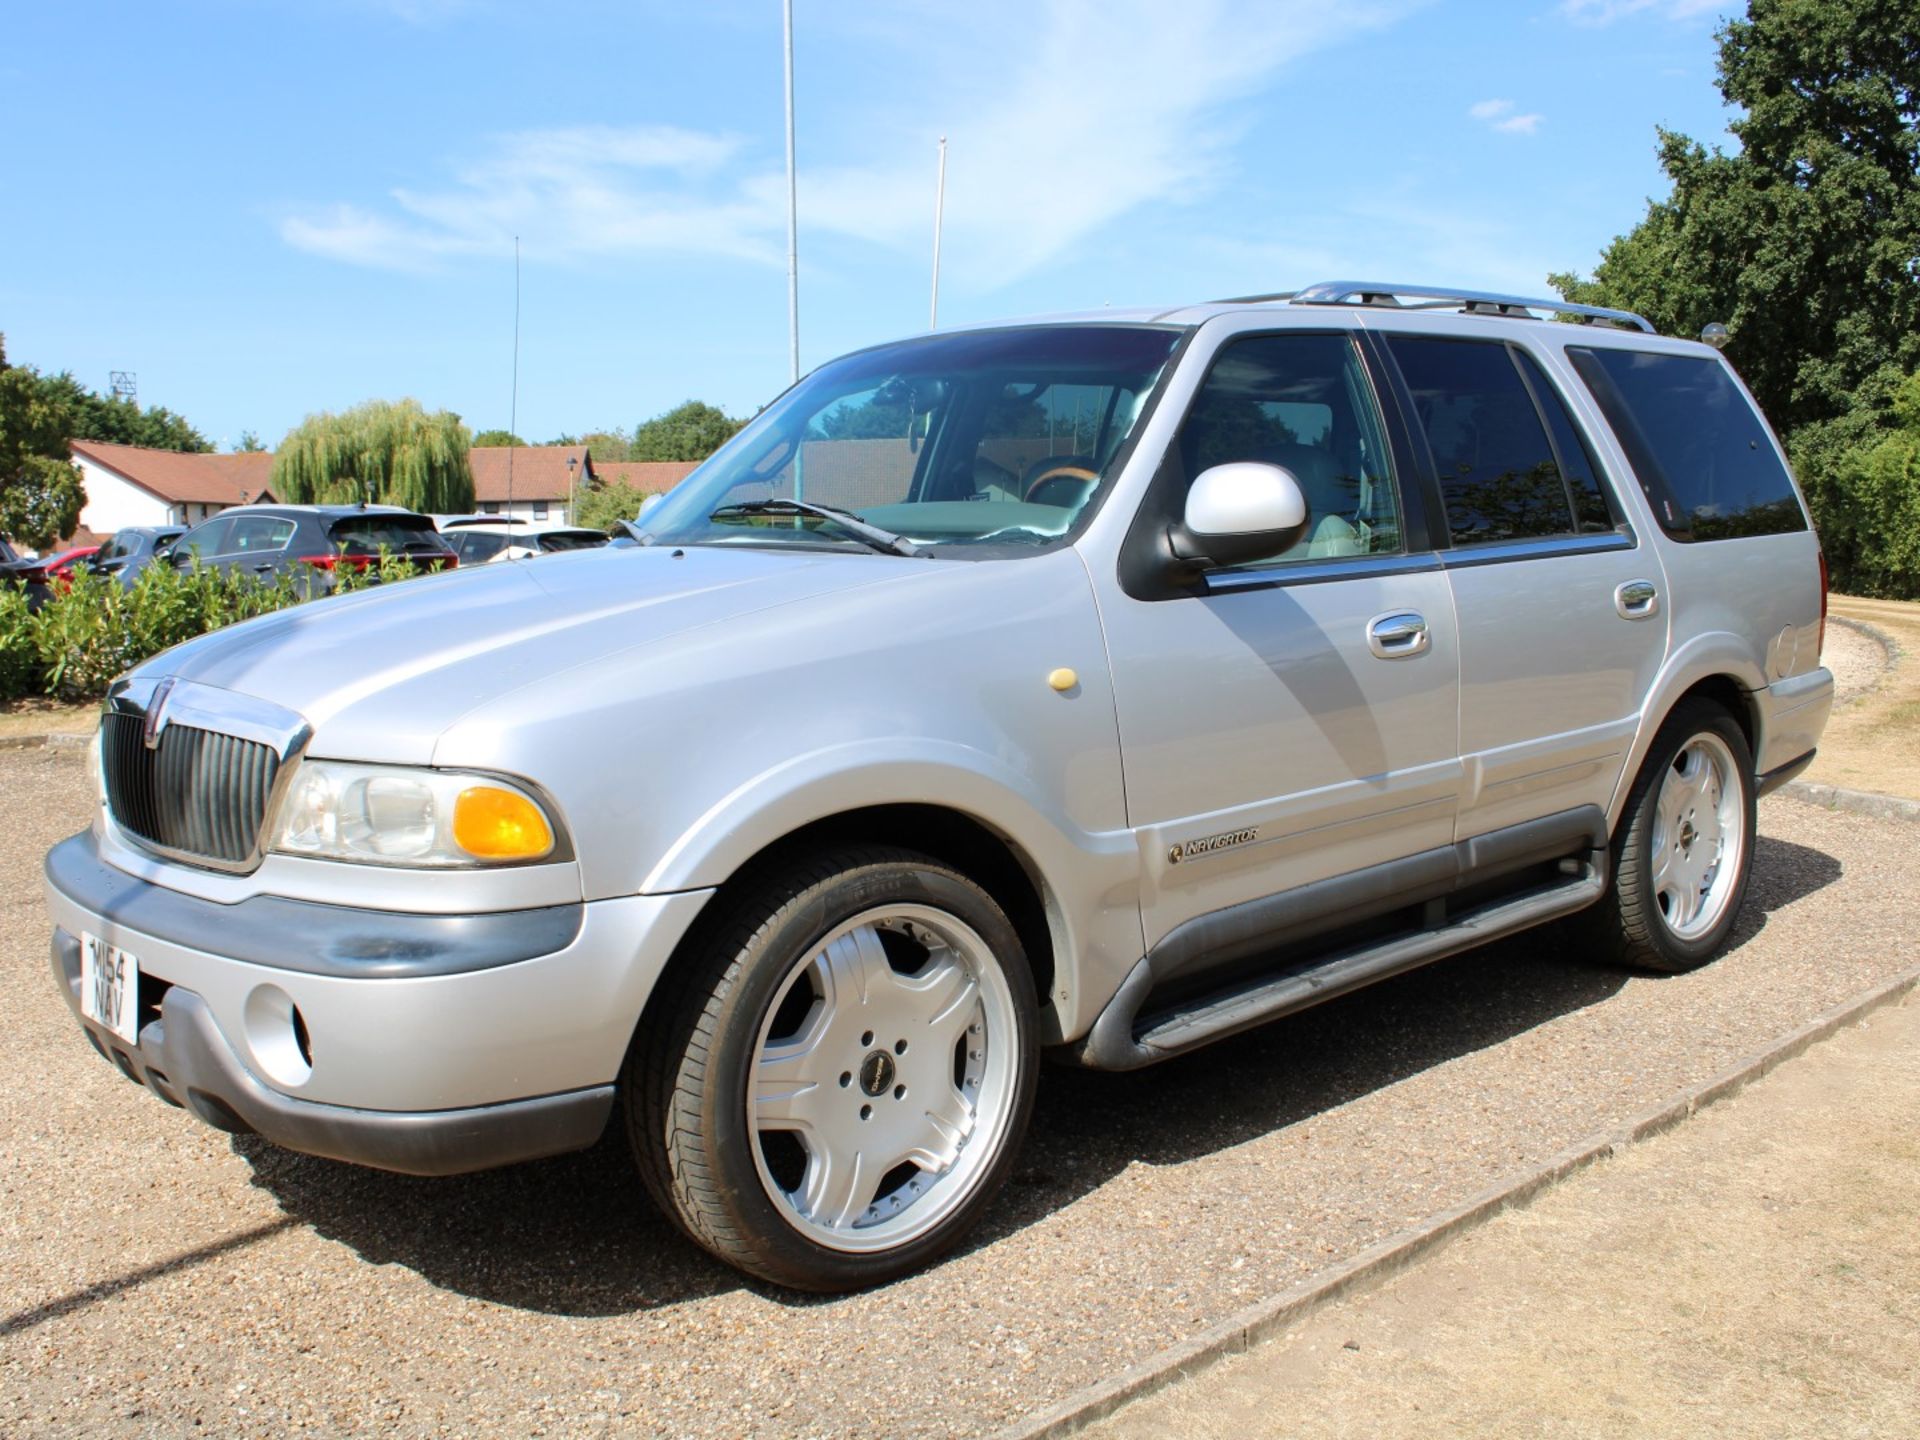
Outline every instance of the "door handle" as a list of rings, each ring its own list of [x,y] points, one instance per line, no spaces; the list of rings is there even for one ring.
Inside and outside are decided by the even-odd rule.
[[[264,562],[255,564],[250,568],[257,573],[264,573],[271,572],[275,567],[273,562]]]
[[[1410,612],[1400,612],[1377,617],[1367,626],[1367,641],[1372,654],[1383,659],[1404,659],[1424,653],[1430,648],[1431,640],[1429,628],[1423,616]]]
[[[1623,618],[1634,620],[1650,618],[1658,612],[1658,596],[1656,586],[1650,580],[1640,579],[1624,582],[1615,589],[1614,598],[1617,613]]]

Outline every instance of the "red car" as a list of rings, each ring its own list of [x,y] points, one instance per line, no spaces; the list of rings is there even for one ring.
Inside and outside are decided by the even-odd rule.
[[[101,547],[97,544],[72,548],[48,558],[35,567],[36,573],[29,578],[39,580],[53,589],[63,591],[71,585],[74,570],[77,565],[98,553]]]

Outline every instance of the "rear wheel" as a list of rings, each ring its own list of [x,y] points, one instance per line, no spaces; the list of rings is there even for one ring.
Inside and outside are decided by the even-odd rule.
[[[637,1046],[629,1067],[627,1123],[638,1160],[653,1192],[693,1239],[733,1265],[783,1285],[826,1292],[873,1284],[921,1266],[960,1239],[1005,1180],[1030,1116],[1038,1063],[1034,987],[1019,939],[998,905],[972,881],[926,856],[862,847],[765,874],[739,899],[735,920],[709,939],[666,1000],[666,1025]]]
[[[1666,973],[1691,970],[1714,958],[1732,929],[1748,882],[1756,826],[1752,755],[1740,726],[1723,708],[1706,701],[1691,701],[1676,710],[1659,733],[1630,794],[1622,825],[1613,845],[1613,882],[1606,900],[1593,911],[1596,938],[1606,958],[1636,968]]]

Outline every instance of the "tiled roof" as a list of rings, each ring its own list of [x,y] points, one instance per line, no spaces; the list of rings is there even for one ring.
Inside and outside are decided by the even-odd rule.
[[[565,501],[569,494],[568,457],[575,461],[572,484],[583,487],[592,479],[586,446],[528,446],[524,447],[482,447],[471,450],[470,461],[474,479],[474,498],[477,503],[501,503],[508,500],[509,459],[511,455],[511,499]]]
[[[694,469],[699,462],[683,461],[648,461],[604,462],[596,460],[593,467],[597,480],[606,484],[623,482],[644,493],[661,493],[670,489]]]
[[[71,444],[75,457],[96,464],[167,502],[224,505],[271,499],[269,485],[273,456],[263,452],[232,454],[186,453],[94,441],[77,440]]]

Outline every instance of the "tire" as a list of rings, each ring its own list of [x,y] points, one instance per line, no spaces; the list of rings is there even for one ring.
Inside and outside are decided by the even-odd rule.
[[[1031,1116],[1038,1064],[1037,1004],[1031,972],[1018,936],[1002,909],[974,882],[930,857],[891,848],[858,846],[744,877],[726,915],[667,981],[649,1033],[636,1038],[625,1075],[626,1122],[638,1165],[656,1200],[692,1239],[732,1266],[790,1288],[831,1293],[873,1285],[919,1268],[957,1243],[1008,1177]]]
[[[1660,729],[1632,789],[1612,849],[1612,881],[1607,896],[1591,911],[1594,943],[1602,960],[1632,969],[1669,974],[1694,970],[1717,956],[1735,923],[1749,880],[1756,829],[1756,800],[1751,751],[1740,725],[1725,709],[1707,700],[1692,700],[1680,705]]]

